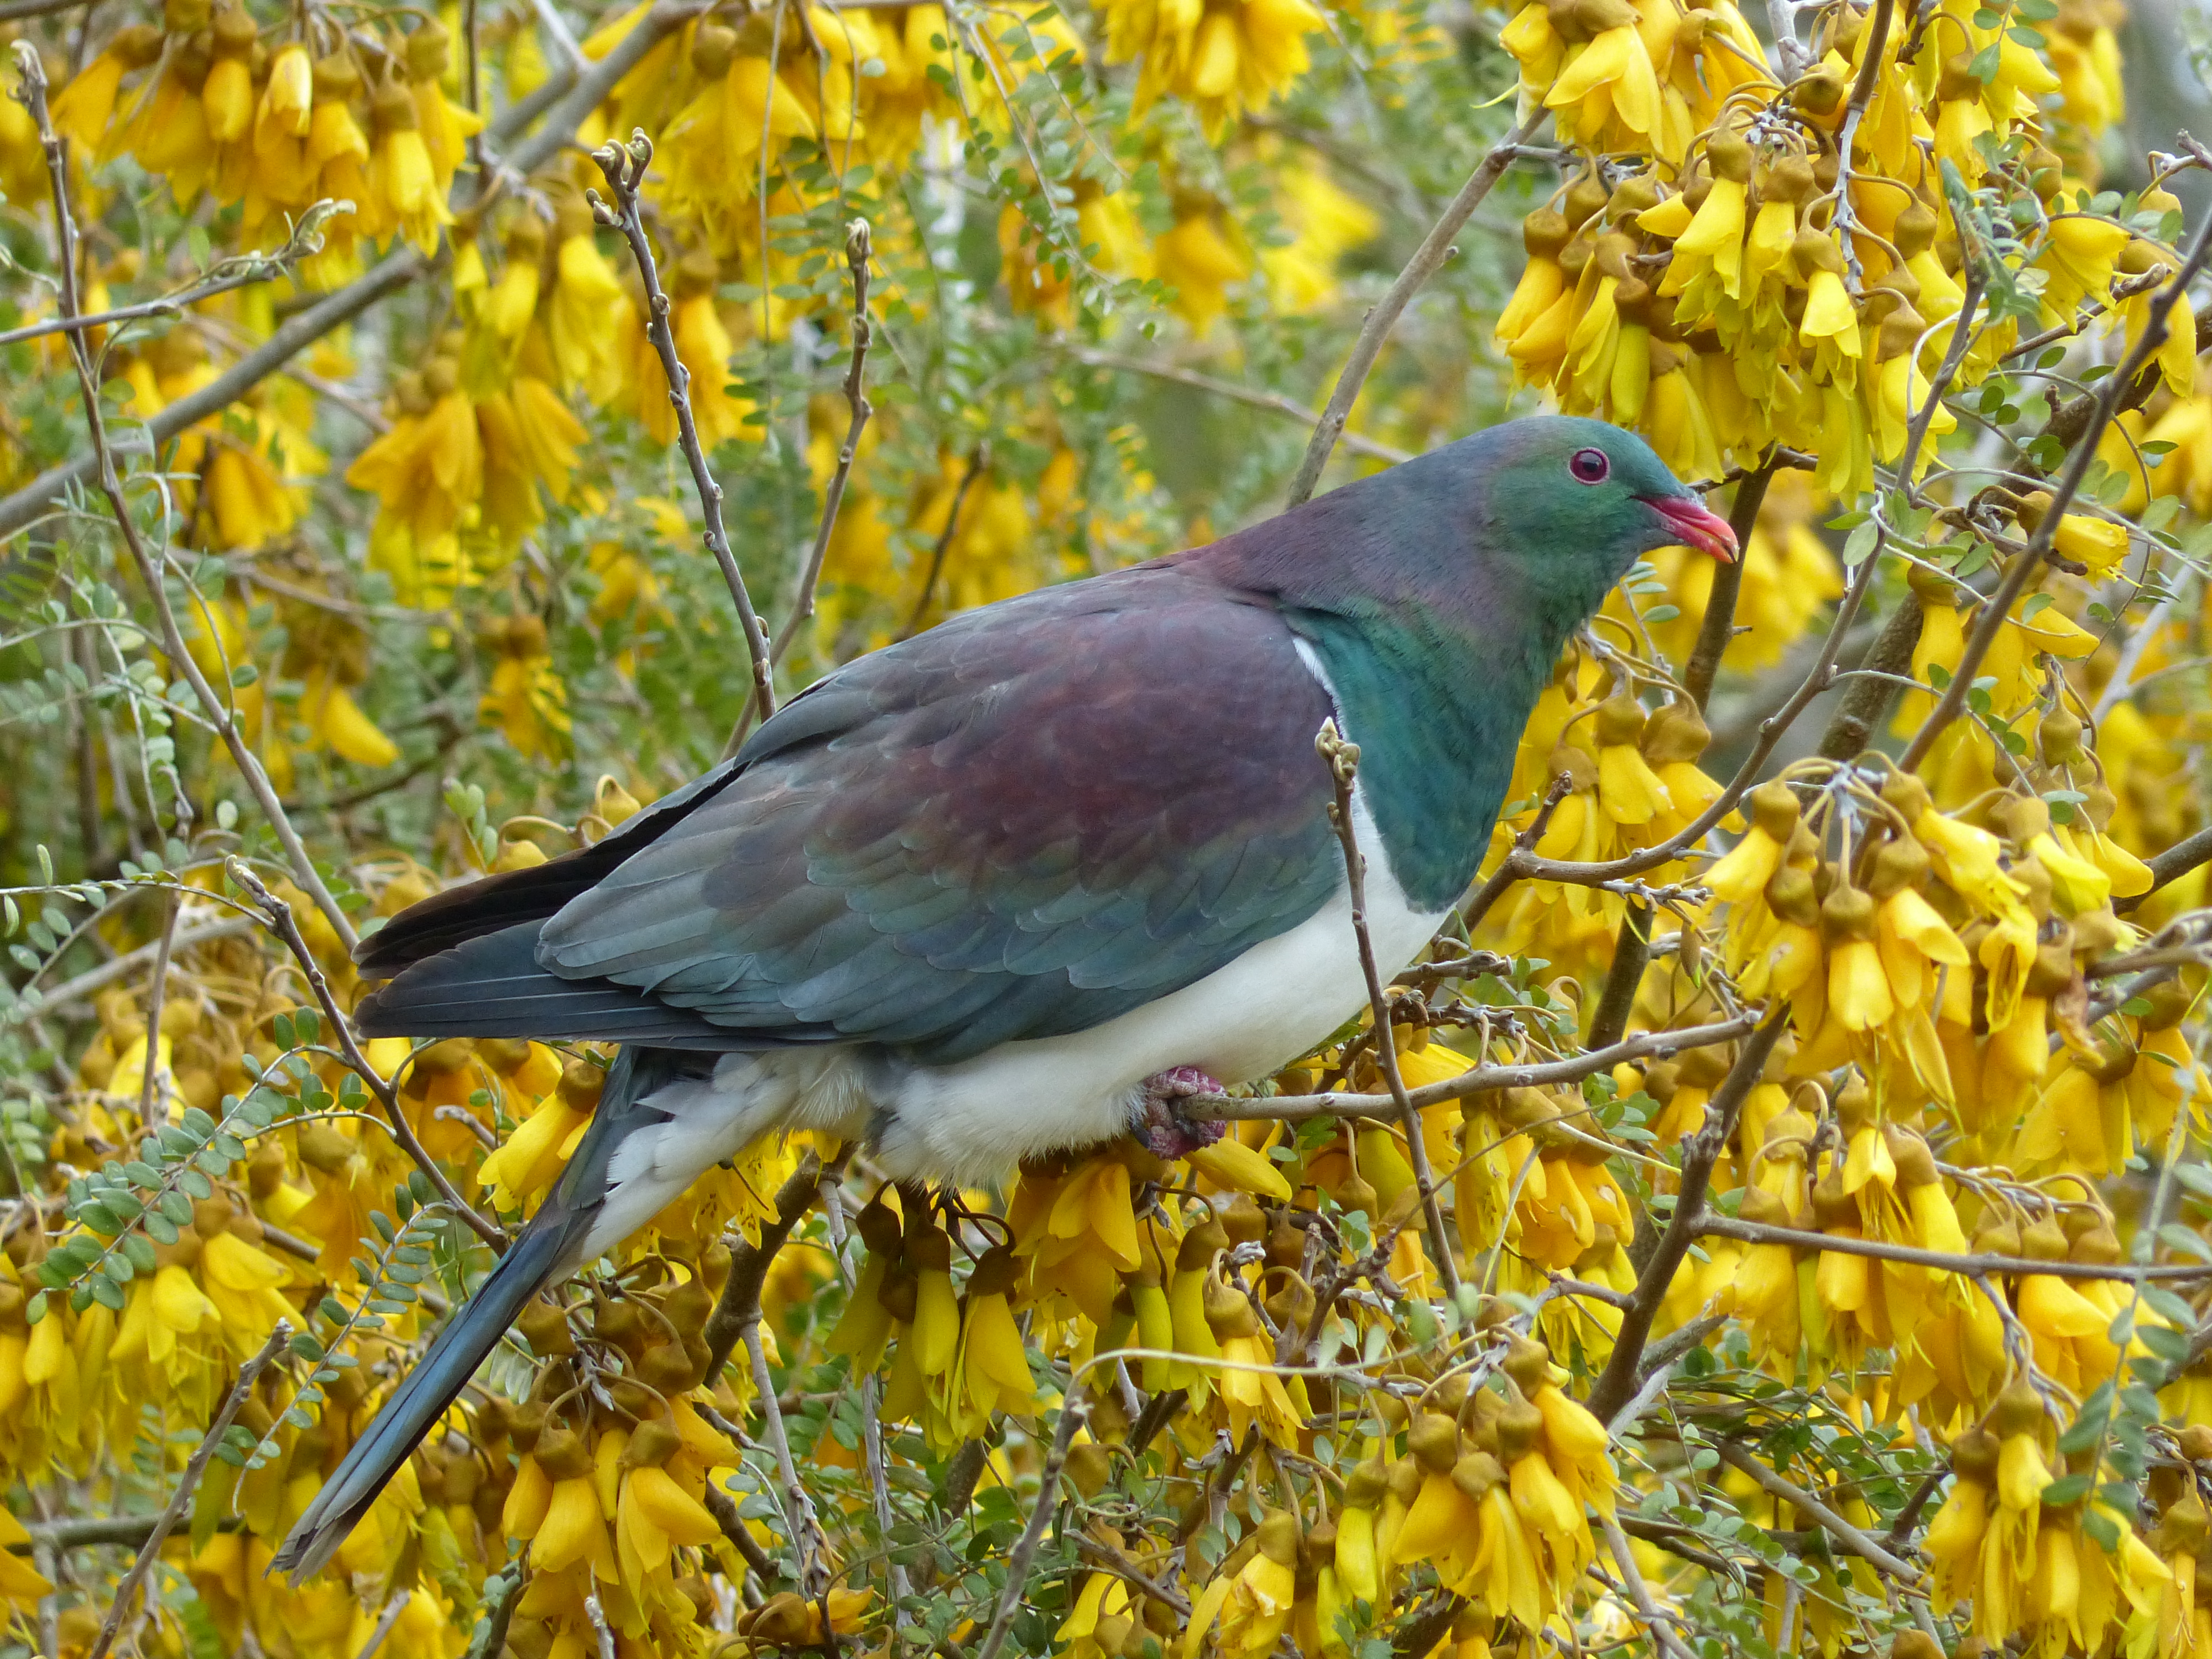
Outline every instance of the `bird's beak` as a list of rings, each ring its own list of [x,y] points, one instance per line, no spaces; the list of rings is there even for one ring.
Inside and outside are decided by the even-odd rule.
[[[1692,496],[1665,496],[1640,498],[1664,520],[1676,542],[1702,550],[1724,563],[1736,563],[1741,554],[1737,538],[1729,522]]]

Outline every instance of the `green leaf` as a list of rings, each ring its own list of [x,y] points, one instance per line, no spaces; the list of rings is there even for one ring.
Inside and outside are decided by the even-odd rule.
[[[2042,1502],[2047,1509],[2057,1510],[2078,1501],[2087,1494],[2092,1484],[2092,1477],[2085,1473],[2066,1475],[2052,1482],[2042,1493]]]

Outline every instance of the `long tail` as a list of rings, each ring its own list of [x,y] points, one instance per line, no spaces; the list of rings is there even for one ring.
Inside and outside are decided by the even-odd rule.
[[[287,1572],[295,1583],[315,1572],[341,1545],[434,1423],[441,1418],[532,1297],[552,1279],[564,1249],[585,1217],[551,1213],[556,1206],[549,1201],[467,1304],[449,1320],[304,1512],[274,1558],[271,1571]]]
[[[297,1583],[319,1569],[336,1551],[538,1291],[574,1268],[608,1194],[608,1163],[616,1147],[636,1127],[661,1115],[642,1103],[647,1097],[694,1062],[690,1056],[625,1046],[606,1079],[592,1124],[556,1187],[487,1279],[441,1331],[295,1525],[270,1564]]]

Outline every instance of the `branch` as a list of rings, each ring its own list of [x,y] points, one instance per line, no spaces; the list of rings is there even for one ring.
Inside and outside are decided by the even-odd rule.
[[[1623,1583],[1638,1616],[1650,1633],[1656,1645],[1680,1659],[1692,1659],[1692,1655],[1672,1626],[1675,1621],[1658,1611],[1621,1527],[1613,1517],[1601,1514],[1599,1517],[1610,1552],[1622,1576]]]
[[[324,244],[319,228],[337,211],[350,211],[350,205],[325,198],[307,208],[294,226],[286,245],[272,253],[252,252],[222,261],[203,282],[167,295],[104,312],[54,318],[0,332],[0,347],[58,332],[83,331],[115,324],[175,314],[204,300],[288,274],[296,260],[319,252]]]
[[[1908,589],[1896,612],[1860,661],[1861,676],[1846,690],[1820,741],[1818,752],[1828,759],[1851,760],[1862,752],[1895,696],[1896,685],[1879,675],[1902,675],[1909,669],[1924,619],[1917,597]],[[1943,358],[1923,404],[1915,412],[1895,474],[1901,489],[1914,494],[1913,474],[1931,422],[1971,343],[1973,319],[1985,283],[1980,264],[1969,260],[1960,307]]]
[[[817,590],[829,546],[864,428],[874,410],[864,390],[864,369],[873,334],[868,310],[871,247],[870,227],[866,218],[856,218],[847,226],[846,249],[854,295],[850,328],[853,351],[842,388],[851,413],[848,430],[825,494],[821,517],[807,561],[801,570],[791,613],[775,637],[769,656],[771,666],[780,664],[804,623],[815,614]]]
[[[1184,386],[1291,418],[1313,428],[1324,416],[1288,394],[1267,391],[1177,365],[1139,358],[1066,342],[1058,347],[1065,355],[1091,368],[1140,375]],[[1395,465],[1413,459],[1408,451],[1346,430],[1338,440],[1352,453]]]
[[[825,1172],[818,1156],[807,1153],[777,1193],[775,1218],[763,1224],[757,1243],[744,1244],[733,1252],[728,1275],[702,1333],[709,1353],[703,1385],[712,1389],[738,1340],[762,1316],[761,1298],[766,1274],[785,1241],[812,1204]]]
[[[598,223],[622,231],[641,277],[647,304],[647,332],[659,356],[677,420],[679,447],[687,461],[702,509],[705,544],[720,568],[739,619],[750,664],[754,706],[763,722],[775,712],[775,699],[771,683],[769,643],[733,554],[722,516],[723,491],[714,477],[697,432],[688,390],[690,373],[678,355],[670,320],[671,304],[659,283],[652,249],[642,222],[638,187],[653,155],[653,143],[641,128],[635,128],[627,147],[610,143],[592,152],[616,199],[612,208],[590,189],[586,193]]]
[[[159,410],[144,423],[147,453],[152,453],[185,429],[229,405],[313,342],[347,323],[379,301],[429,271],[434,261],[410,246],[388,256],[366,274],[288,319],[260,346],[207,385]],[[520,131],[542,113],[549,117],[544,129],[521,141],[503,159],[507,170],[526,174],[557,154],[618,81],[656,45],[706,9],[707,0],[660,0],[635,29],[562,96],[556,80],[492,122],[483,137],[497,143]],[[50,469],[0,501],[0,541],[13,536],[34,521],[69,485],[94,478],[100,462],[96,453],[88,453]]]
[[[246,1363],[202,1441],[191,1455],[175,1492],[153,1525],[132,1565],[116,1589],[113,1599],[88,1659],[105,1659],[134,1595],[144,1581],[166,1539],[188,1505],[207,1465],[264,1369],[290,1340],[290,1322],[279,1319],[259,1352]]]
[[[1517,836],[1505,860],[1461,906],[1462,924],[1470,936],[1504,891],[1522,873],[1519,860],[1531,855],[1545,833],[1559,803],[1573,787],[1572,774],[1563,771],[1553,779],[1529,825]]]
[[[349,1022],[338,1008],[321,969],[304,939],[289,903],[265,886],[243,861],[234,856],[227,860],[227,875],[250,895],[299,963],[324,1018],[331,1026],[345,1062],[368,1085],[388,1118],[395,1140],[436,1190],[441,1200],[496,1252],[504,1255],[508,1241],[501,1228],[471,1207],[419,1140],[392,1085],[367,1059],[358,1046]]]
[[[811,1498],[797,1472],[780,1403],[756,1319],[744,1328],[743,1337],[770,1449],[774,1454],[783,1487],[783,1503],[793,1550],[798,1559],[798,1576],[800,1591],[809,1600],[819,1599],[831,1583],[822,1557],[825,1542]]]
[[[1653,913],[1650,905],[1632,899],[1627,904],[1605,981],[1593,1018],[1587,1042],[1593,1048],[1610,1047],[1621,1040],[1650,958]]]
[[[37,1006],[42,1007],[70,1002],[152,964],[160,949],[159,940],[137,948],[61,983],[39,998]],[[256,923],[246,916],[227,916],[178,928],[173,941],[173,950],[182,951],[203,943],[245,935],[253,930]],[[20,988],[18,997],[29,998],[31,987]],[[18,1007],[27,1013],[29,1010],[19,1003]]]
[[[165,585],[166,556],[157,562],[131,518],[108,441],[91,353],[82,333],[71,331],[66,337],[80,387],[92,448],[88,459],[160,620],[164,649],[175,670],[182,672],[283,847],[296,883],[313,897],[349,951],[357,939],[352,926],[322,880],[258,757],[239,731],[228,701],[218,696],[184,642]],[[66,141],[57,133],[51,119],[42,59],[34,46],[19,40],[14,52],[21,83],[17,95],[29,112],[40,135],[57,223],[59,313],[66,319],[81,314],[76,283],[77,240],[69,190]]]
[[[1375,957],[1366,917],[1364,858],[1358,845],[1353,814],[1359,746],[1341,738],[1334,719],[1325,720],[1316,740],[1316,748],[1330,770],[1334,794],[1328,816],[1340,843],[1346,868],[1352,928],[1369,1000],[1376,1060],[1407,1139],[1408,1160],[1415,1176],[1431,1251],[1442,1286],[1448,1295],[1456,1295],[1459,1283],[1427,1154],[1422,1121],[1407,1091],[1399,1064],[1390,1011]]]
[[[1747,1475],[1770,1496],[1791,1504],[1850,1550],[1893,1577],[1911,1581],[1922,1577],[1920,1571],[1898,1557],[1862,1529],[1854,1526],[1817,1497],[1786,1479],[1732,1441],[1721,1440],[1713,1443],[1723,1461]]]
[[[1855,289],[1863,274],[1853,233],[1856,213],[1850,195],[1852,152],[1857,129],[1864,115],[1881,71],[1881,59],[1894,10],[1894,0],[1875,0],[1871,19],[1866,27],[1860,66],[1839,126],[1837,144],[1838,171],[1832,222],[1839,237]]]
[[[978,442],[957,484],[945,524],[934,543],[922,586],[906,623],[897,638],[902,641],[912,637],[921,628],[949,551],[951,542],[956,534],[965,501],[976,479],[989,462],[988,442]]]
[[[1749,1243],[1779,1243],[1802,1249],[1833,1252],[1912,1264],[1964,1275],[2047,1275],[2066,1279],[2134,1282],[2212,1279],[2212,1265],[2138,1266],[2039,1260],[1982,1254],[1952,1255],[1881,1241],[1753,1223],[1709,1212],[1700,1219],[1698,1231],[1704,1236],[1729,1238]]]
[[[374,1659],[411,1600],[411,1592],[403,1589],[392,1594],[374,1628],[356,1656],[356,1659]]]
[[[1027,1577],[1049,1517],[1057,1506],[1059,1485],[1076,1429],[1085,1422],[1089,1413],[1072,1387],[1061,1411],[1054,1437],[1042,1467],[1036,1499],[1023,1533],[1008,1559],[1007,1578],[987,1635],[974,1659],[995,1659],[1007,1636],[1017,1607],[1021,1605]]]
[[[2114,902],[2115,910],[2131,910],[2156,891],[2209,861],[2212,861],[2212,826],[2197,832],[2146,862],[2153,878],[2152,886],[2141,894]]]
[[[1761,1074],[1789,1020],[1788,1004],[1778,1004],[1745,1044],[1728,1075],[1711,1097],[1702,1127],[1686,1141],[1674,1207],[1667,1227],[1639,1277],[1629,1306],[1623,1310],[1612,1354],[1584,1404],[1601,1423],[1609,1423],[1637,1390],[1639,1365],[1653,1322],[1684,1256],[1700,1232],[1711,1168],[1732,1134],[1741,1107]]]
[[[1701,713],[1705,709],[1725,651],[1734,636],[1734,622],[1744,569],[1758,514],[1780,461],[1771,456],[1739,480],[1729,520],[1740,552],[1735,562],[1720,565],[1716,571],[1697,640],[1684,672],[1683,687]]]
[[[1937,703],[1898,760],[1900,770],[1914,770],[1965,706],[1966,696],[2013,605],[2045,565],[2066,511],[2079,491],[2097,452],[2099,437],[2114,414],[2121,398],[2167,337],[2166,319],[2212,253],[2212,215],[2199,228],[2179,272],[2151,301],[2148,323],[2119,368],[2094,387],[2078,438],[2045,514],[1989,600]],[[2185,132],[2179,140],[2203,161],[2212,165],[2212,155]]]
[[[1389,333],[1415,294],[1452,254],[1452,240],[1514,161],[1516,148],[1531,137],[1549,114],[1541,107],[1500,139],[1458,192],[1381,301],[1369,313],[1314,433],[1288,494],[1287,505],[1294,507],[1309,499],[1348,421],[1351,410]]]
[[[1723,1022],[1681,1030],[1643,1033],[1607,1048],[1553,1061],[1475,1067],[1457,1076],[1408,1091],[1407,1099],[1416,1109],[1485,1092],[1575,1081],[1610,1069],[1618,1064],[1648,1058],[1668,1058],[1686,1049],[1730,1042],[1753,1031],[1759,1023],[1756,1015],[1746,1013]],[[1390,1095],[1328,1092],[1305,1096],[1253,1097],[1194,1096],[1183,1103],[1183,1113],[1193,1121],[1300,1120],[1319,1117],[1380,1117],[1397,1103]]]

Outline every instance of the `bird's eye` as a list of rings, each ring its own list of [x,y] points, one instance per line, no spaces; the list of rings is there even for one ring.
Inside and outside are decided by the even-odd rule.
[[[1586,448],[1575,452],[1569,463],[1571,474],[1578,481],[1587,484],[1595,484],[1602,482],[1608,477],[1610,470],[1609,458],[1601,449]]]

